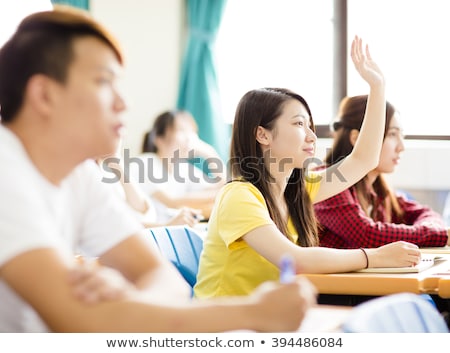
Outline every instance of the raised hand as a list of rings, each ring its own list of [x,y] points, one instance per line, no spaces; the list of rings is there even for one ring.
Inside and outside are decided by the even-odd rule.
[[[351,46],[351,57],[355,67],[358,72],[363,79],[371,86],[376,85],[380,85],[384,84],[384,77],[381,71],[378,66],[373,60],[370,54],[368,45],[365,46],[365,50],[363,50],[362,39],[357,36],[355,36]]]

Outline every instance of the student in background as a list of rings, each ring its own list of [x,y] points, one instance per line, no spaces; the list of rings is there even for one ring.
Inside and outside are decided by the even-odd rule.
[[[300,280],[287,284],[267,283],[248,298],[231,298],[225,301],[190,301],[190,289],[172,265],[161,257],[142,232],[142,227],[125,203],[114,197],[108,185],[101,182],[102,175],[93,159],[116,151],[123,125],[121,114],[127,106],[117,91],[117,78],[122,66],[122,55],[115,39],[86,13],[59,7],[52,11],[36,13],[23,20],[12,37],[0,50],[0,163],[3,167],[0,180],[0,332],[36,332],[49,331],[83,332],[200,332],[245,329],[261,331],[284,331],[297,329],[306,311],[315,300],[310,282]],[[88,305],[78,299],[79,287],[89,290],[90,275],[85,276],[73,255],[79,251],[89,256],[98,257],[98,264],[114,269],[115,281],[126,294],[126,299],[114,299]],[[113,286],[107,279],[106,287]]]
[[[353,249],[378,247],[399,240],[407,241],[422,247],[438,247],[450,244],[450,229],[439,214],[426,206],[398,195],[387,183],[382,174],[393,172],[400,159],[400,155],[404,150],[403,136],[399,113],[391,103],[386,102],[386,123],[383,142],[378,165],[353,186],[330,198],[313,205],[318,223],[320,245],[324,247]],[[341,102],[337,120],[334,124],[334,142],[325,159],[326,166],[330,166],[340,162],[344,158],[351,154],[360,133],[368,98],[367,94],[344,98]],[[318,301],[329,304],[352,305],[367,300],[365,296],[353,296],[321,295]],[[449,301],[436,296],[432,296],[437,308],[443,313],[448,324]]]
[[[352,44],[351,55],[355,66],[360,75],[370,86],[370,94],[360,135],[352,153],[340,163],[315,174],[307,174],[307,162],[314,154],[316,140],[311,112],[306,101],[296,93],[285,89],[269,88],[250,91],[244,95],[237,107],[232,135],[231,158],[233,181],[227,184],[218,195],[210,220],[201,258],[195,293],[199,298],[248,294],[264,281],[278,279],[280,274],[278,266],[283,256],[290,256],[296,264],[296,273],[329,273],[353,271],[368,267],[390,267],[411,266],[419,262],[420,253],[416,245],[405,242],[396,242],[374,249],[363,249],[347,250],[318,247],[319,243],[312,202],[318,202],[337,194],[355,183],[378,164],[385,123],[385,85],[383,75],[369,54],[368,48],[363,52],[361,39],[355,38]]]
[[[450,244],[450,228],[444,224],[443,218],[439,214],[428,207],[417,202],[397,195],[384,178],[383,174],[394,172],[396,166],[404,149],[402,130],[398,113],[392,104],[386,102],[386,125],[382,147],[378,165],[353,186],[332,197],[314,205],[317,219],[320,224],[319,229],[320,246],[355,249],[360,247],[371,248],[380,246],[398,240],[408,241],[422,247],[438,247]],[[327,167],[337,163],[352,152],[363,122],[365,107],[368,99],[367,95],[345,97],[341,102],[337,120],[334,124],[335,133],[333,147],[329,150],[325,160]]]
[[[217,192],[225,182],[225,166],[214,148],[200,139],[197,132],[198,128],[194,119],[188,111],[167,111],[162,113],[156,118],[150,131],[145,134],[143,145],[143,154],[139,155],[140,163],[134,159],[130,166],[131,175],[134,180],[139,181],[139,185],[145,193],[157,201],[162,211],[157,214],[164,214],[168,208],[188,207],[201,210],[205,219],[209,217]],[[196,158],[202,160],[207,164],[210,174],[206,174],[188,161]]]
[[[96,160],[105,176],[102,179],[103,182],[113,184],[113,187],[119,197],[125,200],[130,207],[135,211],[136,215],[145,228],[164,226],[187,225],[191,227],[195,227],[203,217],[200,210],[197,210],[186,207],[171,210],[172,217],[164,218],[164,220],[159,220],[157,212],[157,208],[153,200],[144,193],[139,187],[136,182],[131,181],[129,177],[125,176],[125,172],[119,158],[114,156],[104,158]]]

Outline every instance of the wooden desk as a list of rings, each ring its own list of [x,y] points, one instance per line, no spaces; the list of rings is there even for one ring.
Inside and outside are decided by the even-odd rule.
[[[304,274],[316,287],[321,294],[371,295],[378,296],[404,292],[408,292],[420,294],[436,294],[443,298],[450,298],[450,254],[438,254],[447,258],[447,261],[439,263],[426,270],[419,273],[395,274],[359,273],[323,274]]]

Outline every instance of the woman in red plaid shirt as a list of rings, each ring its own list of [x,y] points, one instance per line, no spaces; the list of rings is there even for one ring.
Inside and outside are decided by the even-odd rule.
[[[449,229],[445,225],[442,217],[428,207],[396,195],[383,178],[383,173],[392,173],[399,161],[400,153],[404,150],[403,137],[398,114],[393,105],[386,102],[386,123],[384,138],[378,166],[353,186],[331,198],[314,205],[317,219],[320,224],[320,245],[325,247],[342,248],[371,248],[378,247],[391,242],[401,240],[410,242],[422,247],[436,247],[450,244]],[[350,154],[358,136],[363,120],[368,95],[357,96],[344,98],[340,104],[339,119],[334,124],[335,135],[333,147],[327,154],[325,161],[328,166],[334,164]]]

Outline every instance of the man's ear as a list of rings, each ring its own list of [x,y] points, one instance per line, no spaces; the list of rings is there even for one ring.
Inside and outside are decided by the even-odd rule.
[[[257,127],[256,136],[256,140],[262,145],[266,146],[270,143],[271,139],[271,136],[270,131],[261,126],[259,126]]]
[[[355,129],[352,129],[350,132],[349,139],[350,137],[350,144],[351,142],[352,146],[354,146],[356,142],[359,135],[359,130]]]
[[[25,94],[24,99],[38,112],[46,116],[48,115],[52,107],[52,104],[54,97],[57,93],[56,82],[45,75],[38,74],[31,77],[28,82],[25,90]]]

